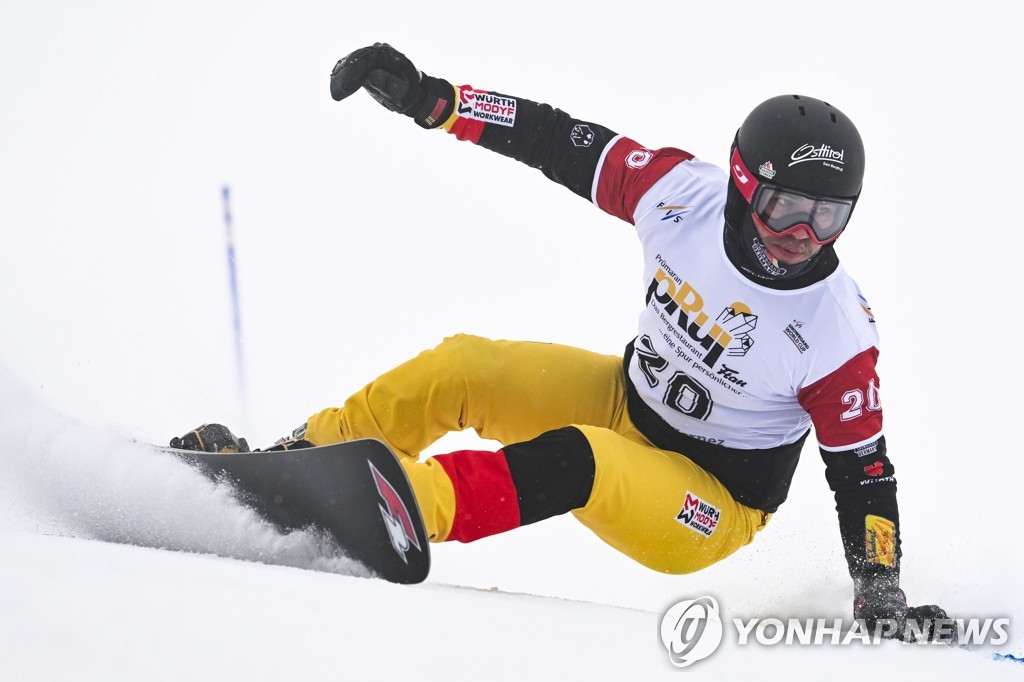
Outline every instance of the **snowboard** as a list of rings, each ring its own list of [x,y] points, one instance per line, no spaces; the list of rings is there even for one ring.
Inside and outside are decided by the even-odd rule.
[[[422,582],[428,574],[430,565],[429,547],[420,511],[404,470],[396,457],[386,445],[376,439],[362,439],[324,446],[284,451],[223,454],[159,448],[195,465],[212,478],[229,482],[234,488],[238,500],[283,531],[305,529],[311,526],[328,533],[348,556],[360,562],[380,578],[394,583],[411,584]]]

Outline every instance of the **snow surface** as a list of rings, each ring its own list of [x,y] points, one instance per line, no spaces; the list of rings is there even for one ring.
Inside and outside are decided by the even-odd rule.
[[[827,98],[859,123],[869,155],[866,188],[839,253],[873,305],[882,335],[881,371],[887,438],[898,475],[904,544],[903,585],[913,603],[939,603],[956,615],[1005,616],[1024,624],[1018,500],[1024,467],[1016,434],[1022,366],[1013,321],[1021,296],[1016,240],[1024,231],[1014,167],[1024,153],[1018,127],[1021,5],[1015,2],[866,2],[832,11],[811,0],[764,3],[634,3],[627,7],[519,2],[496,25],[477,12],[446,12],[403,1],[372,9],[339,2],[7,2],[0,11],[0,680],[382,678],[407,670],[424,679],[623,676],[827,674],[835,679],[914,673],[934,679],[1021,677],[1024,667],[981,652],[890,644],[867,648],[729,646],[684,673],[671,668],[658,638],[659,615],[678,600],[713,594],[727,617],[846,617],[852,599],[831,498],[815,448],[807,448],[789,500],[753,544],[719,565],[682,578],[655,574],[612,551],[569,517],[470,544],[435,546],[433,574],[424,586],[403,587],[349,575],[360,570],[314,536],[275,533],[213,484],[138,443],[163,442],[204,421],[221,421],[262,447],[393,365],[455,332],[559,342],[617,354],[630,337],[643,292],[637,246],[629,229],[524,166],[415,126],[359,95],[339,105],[327,95],[333,62],[355,47],[387,39],[428,73],[550,103],[654,146],[679,146],[724,165],[734,129],[753,105],[782,91]],[[225,182],[232,187],[247,372],[244,392],[236,386],[220,195]],[[462,433],[437,443],[435,452],[481,442]],[[1024,656],[1024,642],[1013,627],[1003,652]]]

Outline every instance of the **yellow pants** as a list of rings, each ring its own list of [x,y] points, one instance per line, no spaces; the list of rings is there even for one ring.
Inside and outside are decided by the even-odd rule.
[[[593,449],[595,464],[593,488],[588,503],[572,513],[605,542],[651,569],[673,574],[690,573],[721,560],[751,541],[767,521],[768,515],[737,503],[719,481],[679,453],[657,449],[628,419],[621,358],[554,344],[490,340],[468,335],[456,335],[374,380],[339,407],[326,409],[309,418],[305,438],[318,445],[361,438],[378,438],[391,447],[403,460],[432,541],[446,540],[455,514],[455,497],[451,481],[433,457],[419,462],[419,453],[448,432],[472,428],[481,436],[507,445],[527,441],[547,431],[571,425],[580,429]]]

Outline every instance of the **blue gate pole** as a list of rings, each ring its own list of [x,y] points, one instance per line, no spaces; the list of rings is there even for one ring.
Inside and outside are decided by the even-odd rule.
[[[224,223],[226,232],[226,243],[233,323],[234,345],[239,396],[244,412],[246,401],[246,390],[239,295],[238,291],[235,250],[233,235],[232,216],[230,206],[230,191],[229,186],[225,185],[222,190]]]

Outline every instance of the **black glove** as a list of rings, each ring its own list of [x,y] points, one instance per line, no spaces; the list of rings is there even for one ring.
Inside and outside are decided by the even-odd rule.
[[[873,636],[877,631],[882,637],[897,639],[907,642],[914,642],[924,640],[954,644],[958,641],[957,625],[940,606],[932,605],[908,607],[904,591],[887,581],[883,581],[859,590],[854,602],[854,618],[863,619],[869,633]]]
[[[237,437],[225,426],[214,423],[200,425],[180,438],[176,437],[172,438],[169,444],[171,448],[193,451],[230,454],[231,453],[246,453],[251,452],[246,439]]]
[[[387,109],[412,117],[423,127],[432,128],[444,122],[453,111],[455,105],[454,90],[450,84],[443,80],[430,77],[418,71],[408,58],[386,43],[376,44],[356,50],[337,62],[331,74],[330,90],[334,100],[341,101],[362,87],[378,102]]]

